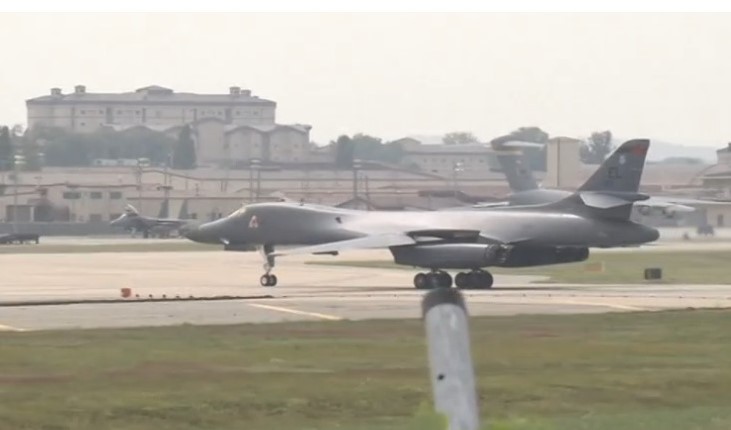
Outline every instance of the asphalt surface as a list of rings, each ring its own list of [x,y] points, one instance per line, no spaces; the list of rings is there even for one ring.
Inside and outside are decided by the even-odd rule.
[[[279,279],[278,287],[260,287],[258,280],[263,271],[261,258],[257,253],[217,252],[91,253],[61,254],[0,254],[4,277],[0,289],[0,330],[29,330],[79,328],[155,326],[181,324],[225,324],[251,322],[257,323],[300,320],[328,320],[384,318],[419,318],[422,292],[411,287],[414,271],[309,265],[305,261],[326,260],[385,259],[389,255],[380,251],[357,251],[340,257],[314,256],[281,258],[275,271]],[[486,291],[465,291],[468,309],[471,315],[491,315],[616,312],[696,307],[731,307],[731,285],[631,285],[577,286],[535,284],[536,277],[497,275],[494,289]],[[249,298],[232,300],[183,300],[191,297],[198,298],[236,296]],[[57,300],[73,303],[36,305],[31,303]],[[144,299],[162,299],[163,295],[172,302],[139,302]],[[121,299],[122,288],[131,289],[132,297]],[[87,300],[107,301],[124,300],[120,303],[82,303]]]

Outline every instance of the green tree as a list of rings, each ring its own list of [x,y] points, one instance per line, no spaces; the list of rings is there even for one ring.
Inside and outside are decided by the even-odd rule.
[[[0,170],[10,170],[13,168],[14,160],[14,151],[11,139],[9,127],[5,126],[0,128]]]
[[[190,126],[186,125],[182,129],[179,135],[178,142],[177,142],[173,151],[173,161],[172,159],[173,168],[178,169],[190,170],[195,168],[197,160],[196,159],[195,144],[192,138]]]
[[[376,137],[361,133],[357,133],[351,137],[344,135],[339,137],[337,141],[330,143],[335,149],[335,162],[339,167],[348,168],[351,166],[354,159],[378,161],[394,164],[399,164],[403,156],[403,148],[399,142],[390,142],[384,143],[381,138]]]
[[[334,144],[335,152],[335,163],[337,167],[344,168],[349,168],[353,165],[354,153],[354,144],[352,140],[349,136],[345,135],[341,135]]]
[[[445,134],[442,138],[442,143],[448,145],[473,144],[479,143],[479,139],[470,132],[453,132]]]
[[[601,164],[612,151],[613,150],[612,137],[611,131],[607,130],[605,131],[592,133],[588,140],[582,145],[580,155],[582,161],[587,164]]]
[[[45,157],[44,165],[53,166],[86,166],[91,165],[94,159],[130,159],[147,158],[154,164],[160,164],[166,162],[170,149],[175,146],[176,140],[164,134],[141,127],[118,132],[110,129],[104,129],[89,133],[74,133],[60,128],[50,127],[38,127],[26,131],[23,137],[23,145],[33,145],[25,150],[31,153],[43,150]]]

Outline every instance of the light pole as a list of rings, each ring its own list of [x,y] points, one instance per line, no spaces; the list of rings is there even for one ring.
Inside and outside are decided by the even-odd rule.
[[[261,175],[260,168],[261,160],[257,158],[250,160],[250,202],[252,203],[260,198],[261,184]],[[252,176],[254,171],[256,172],[256,193],[254,197],[253,180]]]
[[[67,188],[72,190],[70,194],[71,204],[72,205],[69,221],[77,222],[76,215],[76,200],[79,198],[80,194],[76,191],[79,186],[75,184],[67,184]]]
[[[354,203],[357,198],[358,190],[358,181],[357,177],[358,171],[362,166],[361,161],[360,159],[354,159],[353,162],[352,166],[353,178],[353,199]]]
[[[453,164],[453,185],[455,197],[458,191],[458,173],[464,171],[464,164],[461,162],[456,162],[454,163]]]
[[[13,225],[13,232],[18,233],[17,229],[18,217],[18,200],[19,186],[18,188],[19,180],[19,168],[25,164],[25,157],[22,155],[14,155],[13,174],[14,187],[13,206],[13,213],[12,217]]]
[[[162,218],[167,218],[171,216],[169,215],[170,207],[169,197],[170,191],[174,188],[170,185],[163,185],[161,186],[157,186],[158,190],[162,190],[164,195],[164,201],[163,203],[165,210],[161,215]]]

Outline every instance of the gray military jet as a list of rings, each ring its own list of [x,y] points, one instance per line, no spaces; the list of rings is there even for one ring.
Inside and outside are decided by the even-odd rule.
[[[558,201],[571,195],[570,191],[540,187],[533,175],[528,162],[522,154],[513,150],[530,147],[543,146],[526,142],[492,143],[497,152],[497,159],[513,193],[504,201],[476,204],[474,208],[487,208],[496,206],[538,204]],[[596,173],[583,185],[580,191],[607,191],[626,192],[635,189],[635,182],[644,165],[646,154],[637,154],[640,156],[628,157],[627,153],[634,147],[635,140],[631,140],[621,145],[600,167]],[[694,205],[714,204],[716,202],[676,197],[652,196],[646,199],[635,203],[633,208],[643,215],[662,214],[670,219],[679,213],[695,211]],[[618,176],[616,172],[624,172]]]
[[[120,227],[133,232],[141,232],[144,238],[148,238],[152,234],[156,234],[164,237],[177,230],[179,231],[181,227],[191,222],[191,220],[149,217],[141,215],[134,206],[128,204],[125,209],[122,215],[110,222],[110,226]]]
[[[346,250],[370,248],[388,248],[393,255],[395,263],[430,270],[414,276],[414,286],[419,289],[452,286],[453,280],[446,270],[463,270],[453,279],[456,286],[462,288],[491,288],[494,279],[485,267],[524,267],[585,261],[591,247],[615,247],[640,245],[659,238],[658,230],[630,221],[632,203],[649,198],[638,193],[636,188],[620,192],[600,192],[581,189],[560,200],[546,204],[496,207],[489,210],[471,210],[404,212],[364,211],[290,202],[271,202],[246,205],[225,218],[182,230],[181,234],[193,241],[230,246],[258,245],[266,260],[260,282],[264,287],[277,285],[277,276],[271,273],[277,257],[296,254],[338,254]],[[644,157],[649,144],[648,140],[635,140],[624,147],[630,157]],[[641,164],[633,175],[641,175]],[[290,246],[295,248],[279,250],[275,248]]]

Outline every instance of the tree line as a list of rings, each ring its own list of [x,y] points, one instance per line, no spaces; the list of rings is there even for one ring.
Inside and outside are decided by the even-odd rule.
[[[154,165],[168,165],[176,169],[194,169],[197,163],[196,147],[191,128],[184,126],[176,138],[144,128],[133,129],[121,132],[103,129],[90,133],[74,133],[61,128],[45,127],[23,130],[20,126],[0,127],[0,169],[12,171],[17,154],[24,156],[23,170],[38,170],[42,165],[67,167],[90,166],[95,159],[147,159]],[[375,161],[397,165],[402,164],[405,151],[400,141],[385,141],[381,138],[358,132],[352,136],[344,135],[329,143],[334,156],[335,165],[341,168],[350,168],[356,159]],[[519,128],[508,134],[494,138],[488,142],[494,146],[511,141],[520,141],[540,144],[536,147],[523,149],[532,169],[546,171],[546,156],[545,145],[551,136],[539,127],[531,126]],[[585,164],[600,164],[614,148],[611,130],[593,132],[581,147],[581,159]],[[482,143],[473,133],[465,131],[454,131],[441,136],[444,145],[465,145]]]
[[[103,129],[90,133],[75,133],[58,127],[41,127],[23,130],[19,127],[0,126],[0,170],[12,170],[16,168],[15,161],[22,155],[23,165],[17,167],[23,170],[39,170],[41,166],[70,167],[91,166],[96,159],[148,159],[152,164],[159,165],[167,164],[176,169],[194,169],[197,163],[195,143],[190,127],[186,125],[181,130],[176,139],[165,134],[141,128],[118,132]]]
[[[335,153],[335,163],[338,167],[345,168],[351,167],[355,159],[386,162],[394,164],[401,164],[404,152],[399,141],[385,142],[380,138],[361,133],[352,136],[344,135],[329,143]],[[546,145],[550,139],[550,135],[539,127],[521,127],[508,134],[494,138],[488,142],[496,147],[512,141],[518,141],[539,144],[535,147],[522,148],[532,170],[546,171]],[[589,164],[600,164],[614,148],[611,131],[593,132],[588,139],[581,144],[580,155],[582,162]],[[473,145],[482,143],[473,133],[465,131],[456,131],[442,135],[442,144],[449,145]]]

